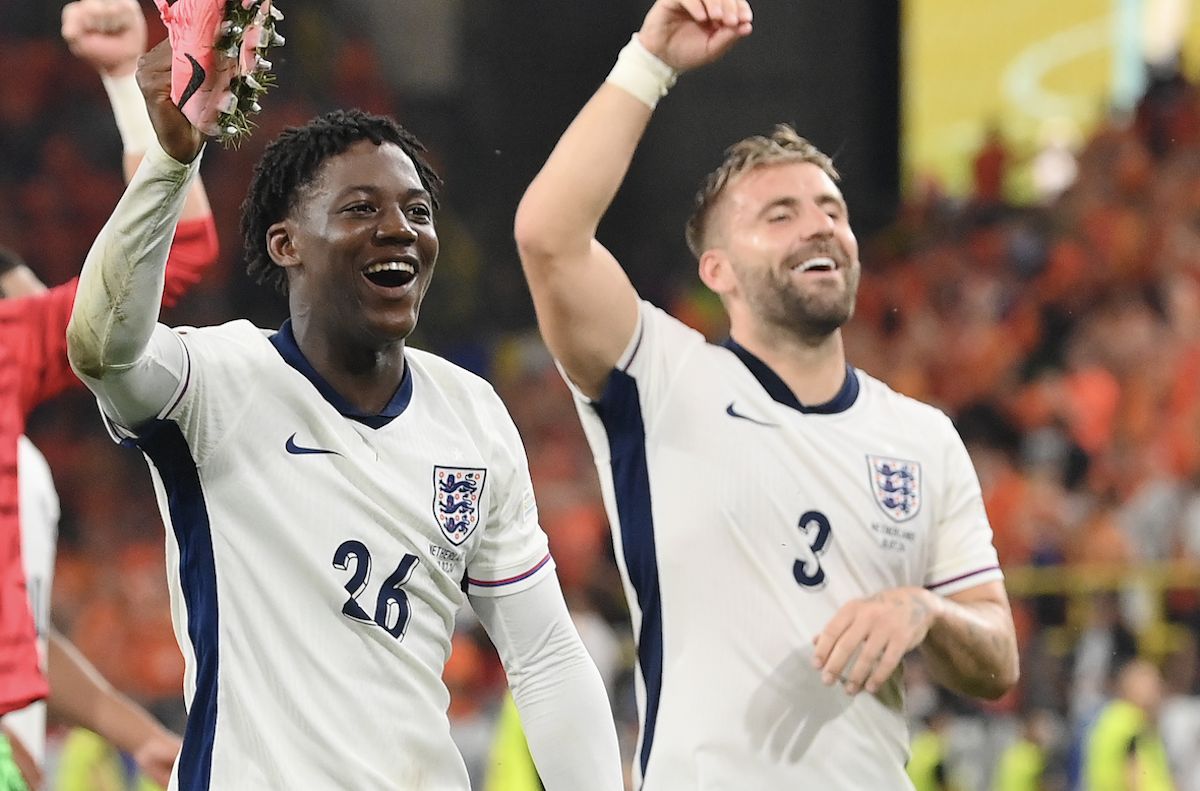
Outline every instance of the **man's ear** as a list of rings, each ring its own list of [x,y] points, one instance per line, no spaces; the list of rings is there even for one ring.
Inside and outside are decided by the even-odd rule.
[[[268,227],[266,235],[266,245],[268,253],[275,264],[285,268],[299,265],[300,259],[294,241],[292,223],[288,220],[283,220]]]
[[[728,256],[722,248],[710,248],[701,254],[698,264],[698,271],[701,281],[711,290],[722,297],[734,288],[735,282],[731,264]]]

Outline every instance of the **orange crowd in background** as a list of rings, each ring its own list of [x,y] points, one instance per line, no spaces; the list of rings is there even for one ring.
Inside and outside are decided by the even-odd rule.
[[[1012,207],[1001,198],[1010,156],[1001,137],[990,136],[980,148],[975,195],[953,200],[928,183],[907,199],[890,227],[863,242],[863,276],[857,314],[845,332],[850,362],[914,397],[936,404],[954,417],[977,465],[1002,562],[1006,567],[1200,560],[1200,91],[1176,77],[1157,81],[1132,119],[1115,119],[1096,131],[1077,154],[1078,177],[1065,192],[1041,205]],[[30,430],[54,471],[65,513],[53,607],[55,620],[111,680],[137,698],[175,715],[183,667],[171,631],[160,524],[143,463],[105,438],[93,403],[77,393],[39,412]],[[93,238],[122,191],[114,136],[80,134],[112,123],[96,76],[54,40],[11,40],[0,46],[0,183],[13,199],[0,202],[0,242],[19,250],[48,283],[75,275]],[[595,472],[568,393],[533,329],[485,339],[488,374],[509,407],[527,445],[540,510],[566,594],[577,613],[595,615],[627,647],[624,607]],[[241,149],[208,152],[203,172],[216,214],[227,266],[184,304],[179,322],[213,323],[241,315],[270,315],[269,299],[241,275],[237,214],[250,166],[276,131],[313,114],[312,101],[283,86],[273,92],[260,129]],[[466,622],[446,674],[457,696],[453,714],[464,720],[493,705],[504,679],[479,631]],[[361,41],[341,42],[361,56],[315,75],[306,87],[376,111],[403,113]],[[725,330],[718,305],[693,278],[690,262],[682,261],[672,311],[717,340]],[[1063,625],[1062,612],[1037,597],[1015,601],[1023,646],[1035,645],[1042,630]],[[474,244],[453,215],[452,196],[446,222],[459,240],[445,243],[438,278],[449,278]],[[1200,599],[1184,592],[1172,597],[1166,616],[1198,635]],[[629,670],[627,649],[600,672],[618,680]],[[288,42],[296,62],[307,62],[304,34]],[[1028,664],[1024,687],[1049,684]],[[505,251],[516,277],[515,251]]]

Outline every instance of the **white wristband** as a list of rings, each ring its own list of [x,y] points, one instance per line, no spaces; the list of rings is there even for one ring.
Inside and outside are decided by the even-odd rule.
[[[635,33],[628,44],[620,52],[616,62],[606,80],[629,93],[652,109],[676,82],[678,72],[649,51],[643,46]]]
[[[111,77],[101,73],[101,79],[108,96],[125,153],[136,154],[144,153],[153,145],[157,145],[157,136],[152,125],[135,75],[131,73],[120,77]]]

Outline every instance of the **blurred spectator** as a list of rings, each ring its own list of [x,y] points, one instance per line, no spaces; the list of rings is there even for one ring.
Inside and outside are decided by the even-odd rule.
[[[1175,788],[1163,743],[1158,728],[1158,719],[1163,697],[1162,678],[1157,667],[1144,660],[1135,659],[1124,665],[1118,673],[1115,696],[1099,712],[1087,735],[1084,768],[1084,787],[1090,791],[1171,791]]]
[[[1088,609],[1086,622],[1076,643],[1071,672],[1071,721],[1077,725],[1091,719],[1110,694],[1110,680],[1115,677],[1115,670],[1123,667],[1137,656],[1138,649],[1137,638],[1123,618],[1118,593],[1105,591],[1093,595]]]
[[[509,694],[505,694],[496,724],[494,737],[488,756],[488,764],[485,782],[479,786],[484,791],[543,791],[543,787],[530,754],[515,704]]]
[[[986,206],[998,205],[1004,202],[1006,181],[1011,155],[1008,144],[997,121],[992,121],[986,127],[982,144],[973,161],[973,198],[980,204]]]
[[[944,706],[938,705],[925,717],[924,728],[914,735],[911,742],[911,752],[907,767],[907,773],[917,791],[960,791],[961,786],[954,778],[948,759],[948,744],[947,735],[952,719],[952,712]]]
[[[1051,710],[1035,706],[1020,716],[1018,737],[1001,753],[992,783],[992,791],[1067,791],[1067,781],[1056,755],[1059,748],[1061,726],[1056,715]]]
[[[1196,635],[1191,632],[1177,633],[1178,644],[1166,658],[1163,675],[1166,685],[1160,720],[1161,735],[1180,791],[1200,791],[1200,703],[1200,691],[1197,687],[1199,666]]]

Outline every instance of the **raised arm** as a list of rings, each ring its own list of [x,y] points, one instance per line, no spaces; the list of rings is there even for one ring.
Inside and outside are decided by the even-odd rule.
[[[106,90],[123,145],[123,169],[126,182],[132,177],[148,148],[158,144],[136,80],[137,61],[146,49],[147,38],[145,17],[136,0],[76,0],[63,6],[61,33],[71,52],[96,70]],[[181,218],[181,222],[198,221],[202,226],[191,231],[198,241],[190,246],[201,249],[186,252],[185,257],[207,259],[197,263],[200,268],[206,267],[215,256],[215,231],[210,208],[202,182],[197,178],[190,189]],[[0,250],[0,297],[17,298],[42,294],[49,289],[15,253]]]
[[[93,67],[100,76],[110,102],[123,147],[123,168],[126,181],[131,179],[147,150],[158,145],[136,78],[137,60],[146,50],[146,23],[144,13],[136,0],[76,0],[65,5],[62,11],[62,36],[73,54]],[[215,224],[202,180],[196,177],[189,188],[169,259],[163,301],[164,307],[175,303],[190,286],[194,285],[217,259],[218,245]]]
[[[526,192],[517,211],[514,233],[542,332],[548,346],[573,381],[589,396],[599,396],[609,373],[632,338],[637,319],[637,293],[614,257],[595,239],[596,230],[622,182],[658,99],[672,86],[678,73],[717,59],[751,29],[751,11],[746,0],[660,0],[649,11],[641,29],[621,53],[609,77],[577,115]]]
[[[168,250],[190,186],[196,174],[204,139],[170,100],[170,49],[165,41],[138,60],[138,80],[160,145],[151,147],[111,217],[93,245],[84,264],[67,334],[68,355],[73,368],[102,401],[108,414],[129,428],[158,414],[175,391],[185,366],[183,349],[174,335],[164,328],[156,334]]]
[[[156,144],[154,129],[150,123],[136,77],[138,58],[146,51],[147,37],[145,17],[136,0],[77,0],[64,5],[62,12],[62,35],[72,53],[95,68],[100,76],[111,104],[124,149],[123,167],[126,180],[131,179],[147,149]],[[191,186],[181,216],[181,221],[210,218],[211,211],[202,181],[197,178]]]

